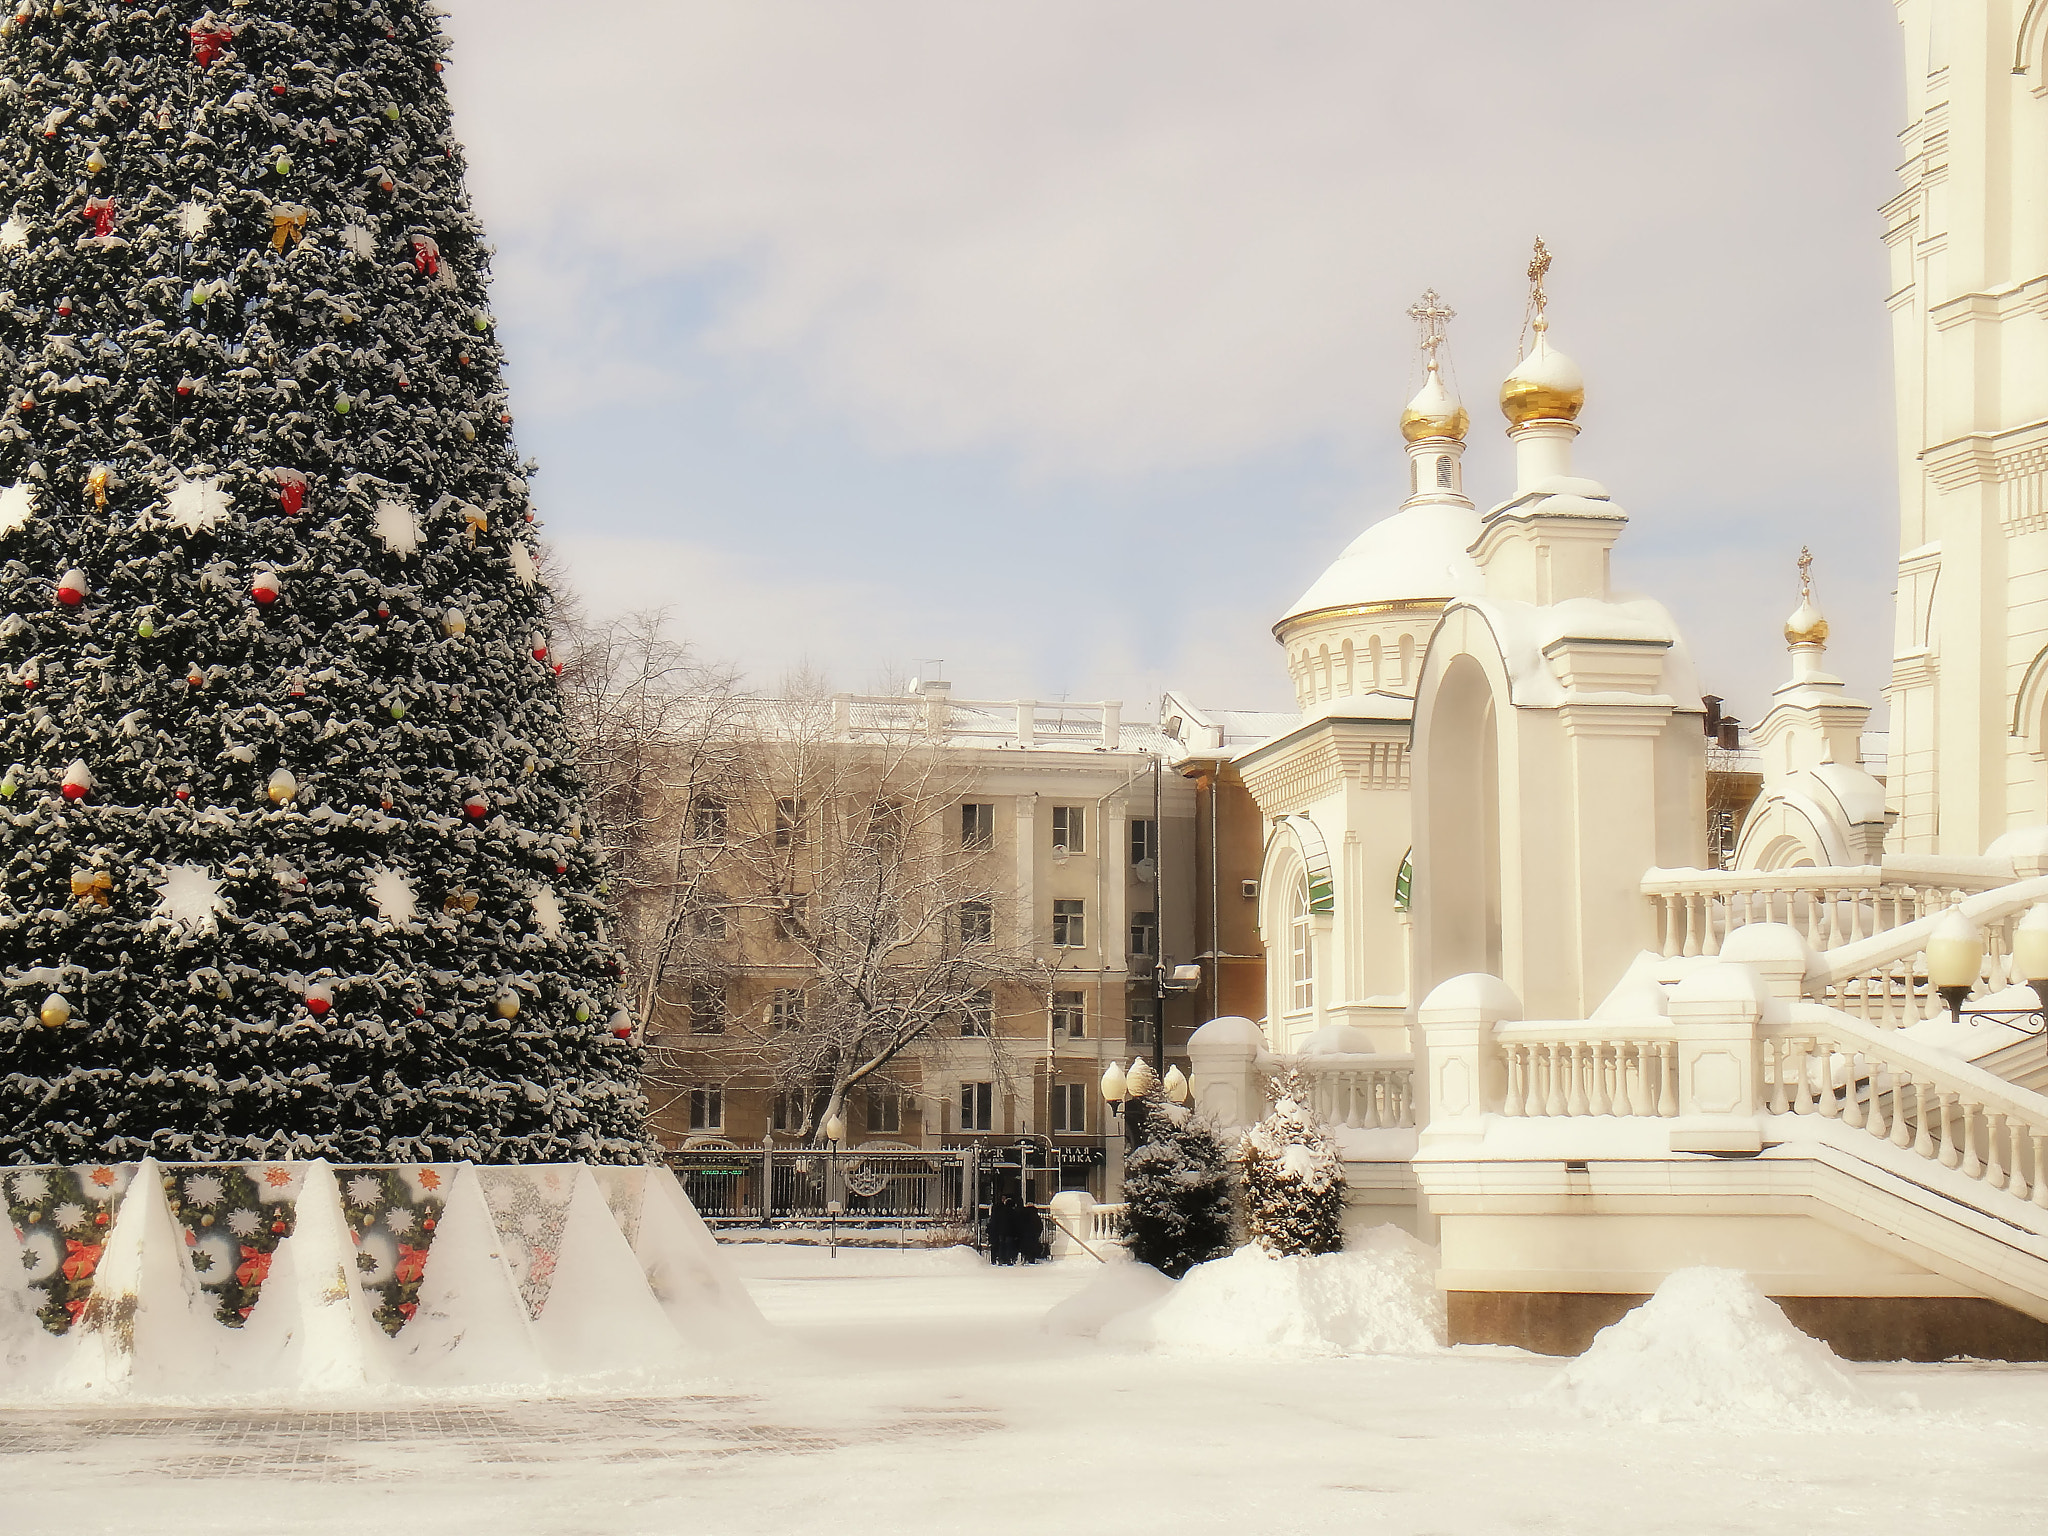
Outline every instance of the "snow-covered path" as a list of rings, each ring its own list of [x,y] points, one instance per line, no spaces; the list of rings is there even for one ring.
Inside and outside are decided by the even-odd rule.
[[[217,1536],[226,1531],[579,1536],[583,1533],[922,1532],[1371,1532],[1375,1536],[1486,1536],[1494,1532],[1649,1533],[1916,1533],[1947,1518],[1982,1536],[2038,1531],[2048,1435],[2048,1367],[1851,1367],[1881,1409],[1848,1425],[1807,1431],[1585,1424],[1528,1401],[1561,1367],[1505,1352],[1284,1363],[1141,1356],[1040,1333],[1037,1319],[1093,1276],[1078,1264],[994,1272],[959,1254],[733,1249],[766,1315],[785,1331],[776,1346],[676,1392],[544,1402],[512,1397],[285,1408],[0,1410],[0,1530],[11,1536],[121,1532],[125,1536]]]

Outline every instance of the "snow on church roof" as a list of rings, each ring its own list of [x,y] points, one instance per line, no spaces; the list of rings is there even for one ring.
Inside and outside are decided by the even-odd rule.
[[[1433,503],[1408,507],[1366,528],[1338,557],[1276,625],[1276,629],[1318,612],[1382,602],[1449,600],[1484,593],[1484,575],[1468,551],[1480,533],[1480,515],[1469,506]]]

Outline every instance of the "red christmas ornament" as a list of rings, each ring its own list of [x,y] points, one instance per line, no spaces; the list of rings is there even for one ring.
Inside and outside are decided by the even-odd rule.
[[[415,235],[412,240],[416,270],[421,275],[431,277],[439,275],[441,268],[441,256],[437,242],[427,236]]]
[[[380,603],[377,612],[377,617],[381,620],[388,620],[391,615],[388,605]]]
[[[81,212],[81,218],[92,225],[92,236],[102,238],[111,236],[116,218],[117,204],[113,198],[95,197],[88,200]]]
[[[24,669],[20,676],[20,683],[24,690],[33,690],[39,683],[39,664],[32,660]]]
[[[567,863],[557,862],[554,867],[554,871],[557,876],[561,876],[566,874],[568,868]]]
[[[424,1017],[426,1012],[424,1006],[416,1006],[413,1011],[415,1017]],[[432,1222],[430,1221],[426,1224],[431,1228]]]
[[[612,1031],[615,1038],[625,1041],[631,1039],[632,1031],[631,1026],[619,1026]]]
[[[304,507],[308,489],[307,475],[295,470],[280,468],[272,472],[279,485],[279,506],[288,515],[297,515]]]
[[[67,296],[59,301],[56,312],[61,316],[69,318],[73,311],[71,299]]]
[[[480,794],[470,796],[462,803],[466,814],[473,820],[480,820],[487,814],[489,807],[485,798]]]
[[[537,661],[545,661],[548,653],[548,649],[542,637],[536,636],[532,652],[533,658]]]
[[[195,27],[187,32],[193,46],[195,63],[203,70],[209,68],[223,49],[232,43],[234,35],[232,28],[220,27],[213,28]]]
[[[251,584],[251,597],[260,605],[267,607],[277,602],[281,592],[281,585],[275,573],[267,570],[258,573]]]
[[[331,1009],[333,1005],[332,989],[330,985],[321,983],[308,988],[306,995],[306,1007],[317,1017],[324,1017]]]
[[[175,797],[182,802],[188,801],[190,797],[190,791],[188,787],[180,786],[175,792]]]
[[[30,412],[37,406],[33,396],[26,396],[21,401],[18,408],[24,415]]]
[[[59,601],[69,607],[78,607],[91,592],[85,573],[81,569],[73,568],[65,573],[59,580],[56,594]]]
[[[76,760],[67,770],[61,782],[61,793],[67,800],[78,801],[87,797],[94,787],[93,777],[87,765],[81,760]]]
[[[277,84],[272,87],[273,95],[281,97],[287,94],[287,89],[285,85],[281,84]]]
[[[556,677],[560,677],[563,673],[564,669],[564,664],[559,662],[553,664],[553,673]]]
[[[189,686],[195,690],[204,688],[206,684],[206,676],[195,666],[188,672],[187,681]]]

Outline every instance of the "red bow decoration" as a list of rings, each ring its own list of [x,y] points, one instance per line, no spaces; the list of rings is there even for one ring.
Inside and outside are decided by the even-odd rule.
[[[307,477],[303,473],[293,470],[280,468],[273,472],[279,485],[279,505],[287,515],[296,515],[301,511],[305,503],[308,485]]]
[[[210,67],[223,49],[233,42],[234,34],[232,28],[226,27],[207,28],[202,26],[190,29],[188,35],[193,45],[195,62],[202,70]]]
[[[103,1250],[101,1245],[85,1243],[66,1238],[68,1255],[61,1267],[62,1276],[69,1281],[79,1281],[91,1277],[95,1271]]]
[[[92,236],[104,238],[112,235],[117,209],[116,201],[111,198],[95,197],[88,200],[81,212],[81,218],[92,224]]]
[[[236,1270],[236,1283],[245,1286],[261,1286],[268,1277],[274,1254],[243,1245],[241,1249],[244,1261]]]
[[[423,236],[413,236],[414,263],[418,272],[425,276],[437,276],[441,268],[441,256],[437,243],[430,238]]]
[[[410,1283],[422,1279],[428,1254],[428,1248],[415,1248],[400,1242],[399,1247],[399,1258],[395,1271],[396,1279],[401,1283]]]

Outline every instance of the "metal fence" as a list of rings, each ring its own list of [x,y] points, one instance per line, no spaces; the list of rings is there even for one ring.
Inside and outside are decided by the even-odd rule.
[[[701,1216],[712,1225],[757,1225],[822,1223],[833,1220],[884,1225],[969,1226],[979,1201],[976,1150],[880,1151],[752,1148],[748,1149],[694,1149],[668,1152],[667,1159]]]

